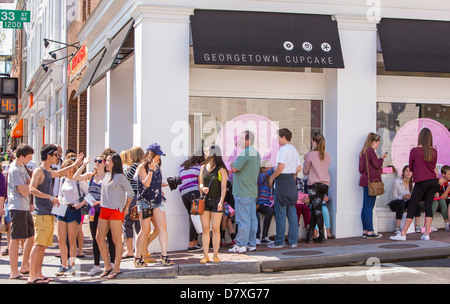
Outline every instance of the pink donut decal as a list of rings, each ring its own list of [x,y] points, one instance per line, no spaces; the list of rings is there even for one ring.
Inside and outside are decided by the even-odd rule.
[[[393,164],[398,174],[401,174],[403,167],[408,164],[409,158],[409,153],[412,148],[417,146],[418,135],[421,129],[425,127],[430,129],[433,135],[433,143],[438,152],[437,169],[440,174],[440,168],[444,165],[450,165],[450,133],[446,127],[440,123],[434,120],[426,118],[420,118],[411,121],[402,126],[396,134],[392,144],[392,148],[391,152]]]

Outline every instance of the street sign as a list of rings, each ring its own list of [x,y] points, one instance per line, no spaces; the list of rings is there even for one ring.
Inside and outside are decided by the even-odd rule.
[[[14,10],[0,10],[0,20],[3,24],[3,28],[22,29],[23,27],[23,23],[26,22],[30,22],[31,18],[30,15],[31,15],[30,11]]]

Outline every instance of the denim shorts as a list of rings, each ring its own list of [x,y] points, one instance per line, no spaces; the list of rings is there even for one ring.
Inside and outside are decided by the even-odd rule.
[[[57,216],[57,220],[60,221],[68,223],[77,222],[78,225],[79,223],[80,225],[82,216],[81,215],[81,209],[75,210],[74,210],[67,208],[67,210],[65,216]]]
[[[161,212],[164,212],[165,211],[164,204],[162,203],[158,204],[152,206],[152,210],[157,209],[155,208],[160,208]]]
[[[223,207],[221,211],[218,210],[218,205],[220,201],[220,197],[218,198],[207,198],[206,196],[205,201],[205,211],[207,211],[217,213],[222,213],[224,212],[224,208]]]

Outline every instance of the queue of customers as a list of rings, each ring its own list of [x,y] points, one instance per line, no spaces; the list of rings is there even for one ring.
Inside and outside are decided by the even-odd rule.
[[[219,263],[219,247],[225,245],[225,231],[230,235],[232,248],[228,252],[239,253],[256,250],[257,245],[266,243],[269,248],[298,247],[299,215],[303,215],[306,231],[305,242],[322,242],[335,237],[329,232],[328,189],[331,181],[329,171],[331,156],[325,149],[325,139],[319,132],[313,135],[311,143],[312,149],[305,155],[302,167],[298,150],[291,144],[292,132],[286,128],[278,130],[279,149],[275,165],[263,159],[254,147],[255,135],[249,131],[242,132],[238,141],[242,151],[228,169],[223,161],[220,147],[216,145],[207,146],[199,156],[194,156],[182,163],[178,174],[179,182],[175,185],[163,181],[161,170],[163,151],[157,143],[151,144],[145,151],[137,146],[119,154],[109,148],[94,159],[94,170],[88,173],[85,169],[91,160],[82,154],[68,154],[63,161],[61,147],[49,144],[44,145],[40,152],[41,164],[31,171],[26,168],[35,151],[29,146],[23,143],[15,151],[15,159],[8,167],[4,183],[9,191],[0,191],[5,204],[0,204],[0,213],[6,211],[10,224],[9,253],[12,279],[23,279],[26,273],[28,283],[47,283],[53,280],[41,274],[44,252],[52,244],[55,220],[62,265],[56,276],[74,274],[74,267],[80,242],[80,223],[88,216],[93,245],[94,265],[88,274],[113,279],[121,273],[120,266],[122,258],[133,258],[135,267],[140,268],[156,261],[148,251],[149,244],[158,237],[161,250],[160,257],[162,265],[174,265],[167,252],[168,239],[163,187],[169,186],[172,190],[178,186],[183,204],[190,215],[192,200],[204,197],[205,211],[198,216],[189,215],[189,250],[203,250],[202,263],[210,263],[209,248],[213,251],[212,262]],[[419,136],[418,147],[411,151],[409,163],[395,182],[389,206],[396,214],[395,240],[404,240],[412,218],[416,217],[416,230],[420,230],[419,221],[421,203],[427,216],[422,239],[428,240],[433,215],[439,206],[448,227],[448,201],[450,169],[447,165],[442,168],[442,179],[438,180],[435,171],[437,152],[433,147],[431,132],[424,127]],[[360,155],[359,169],[361,176],[359,185],[363,188],[363,200],[361,216],[364,237],[369,239],[382,237],[373,230],[373,211],[376,197],[368,193],[369,184],[376,180],[381,181],[380,169],[386,154],[379,158],[375,152],[380,142],[379,134],[369,133]],[[269,228],[275,216],[276,233],[273,240],[269,239]],[[20,270],[18,264],[19,245],[23,245],[23,257]],[[306,184],[296,176],[300,171],[307,177]],[[407,214],[404,227],[399,227],[405,210]],[[104,268],[100,269],[100,256],[104,262]],[[259,214],[265,215],[261,224]],[[198,244],[200,232],[202,247]],[[133,246],[134,230],[137,235]]]

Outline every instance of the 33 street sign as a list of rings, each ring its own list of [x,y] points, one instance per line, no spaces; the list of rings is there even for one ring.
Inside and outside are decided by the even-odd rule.
[[[30,11],[14,10],[0,10],[0,20],[3,24],[3,28],[22,29],[23,27],[23,23],[26,22],[30,22]]]

